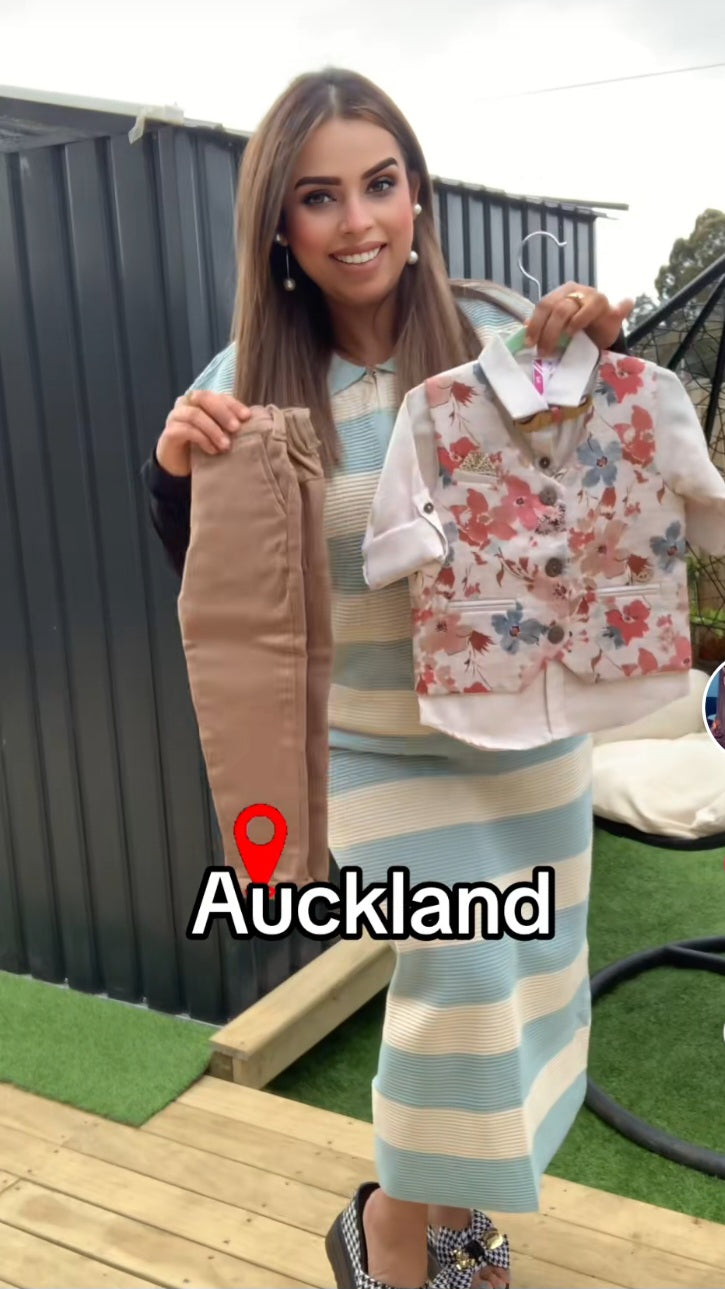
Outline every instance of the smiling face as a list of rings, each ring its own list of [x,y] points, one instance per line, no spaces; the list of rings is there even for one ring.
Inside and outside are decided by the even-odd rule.
[[[417,198],[417,187],[409,184],[404,160],[394,136],[383,128],[365,120],[331,119],[312,133],[298,155],[284,203],[285,232],[295,259],[328,299],[340,305],[377,304],[395,290],[413,243],[413,206]]]

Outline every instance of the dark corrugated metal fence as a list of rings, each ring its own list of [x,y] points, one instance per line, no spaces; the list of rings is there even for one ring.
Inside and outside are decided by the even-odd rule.
[[[304,941],[236,942],[216,929],[205,942],[189,942],[184,935],[202,872],[222,857],[189,693],[176,613],[178,586],[147,518],[139,472],[177,395],[227,341],[234,294],[233,210],[237,167],[245,139],[209,130],[151,124],[138,142],[128,143],[132,119],[0,99],[0,968],[217,1023],[228,1019],[296,970],[319,947]],[[521,289],[527,286],[515,266],[520,239],[535,228],[546,227],[569,243],[565,251],[530,243],[529,272],[544,258],[544,289],[569,276],[594,282],[593,212],[438,184],[439,225],[452,276],[492,277]]]

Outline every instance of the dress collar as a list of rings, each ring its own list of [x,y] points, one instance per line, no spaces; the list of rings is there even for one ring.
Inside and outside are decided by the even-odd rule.
[[[520,350],[519,355],[513,355],[499,336],[493,336],[485,346],[478,359],[478,363],[495,394],[514,421],[528,418],[553,406],[574,407],[581,402],[600,355],[597,346],[582,332],[578,332],[570,341],[556,369],[547,384],[546,399],[537,391],[532,380],[534,350]]]
[[[356,365],[343,358],[338,353],[333,353],[328,372],[328,387],[330,395],[333,396],[348,388],[364,377],[368,372],[368,368]],[[394,357],[378,364],[373,370],[384,372],[392,372],[396,370]]]

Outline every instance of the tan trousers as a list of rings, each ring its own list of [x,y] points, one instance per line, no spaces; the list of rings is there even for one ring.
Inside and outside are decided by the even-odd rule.
[[[327,810],[329,751],[327,710],[333,653],[329,564],[323,523],[325,481],[318,454],[319,443],[307,411],[254,408],[252,417],[234,437],[227,452],[212,456],[192,447],[190,542],[177,606],[193,704],[227,865],[235,867],[243,891],[250,880],[234,840],[234,823],[243,808],[260,803],[279,809],[288,825],[287,843],[269,883],[329,881]],[[256,819],[246,829],[249,840],[259,845],[272,839],[272,823]]]

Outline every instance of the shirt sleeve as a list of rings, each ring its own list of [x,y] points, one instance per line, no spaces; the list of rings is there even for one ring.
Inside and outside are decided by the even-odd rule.
[[[190,538],[191,489],[192,484],[191,476],[175,476],[166,471],[157,460],[155,445],[140,472],[146,492],[148,509],[152,525],[162,544],[168,561],[178,577],[182,579]],[[233,393],[235,374],[235,346],[231,344],[213,357],[185,392],[202,389],[225,393]]]
[[[689,543],[714,556],[725,555],[725,480],[710,458],[705,436],[692,402],[678,377],[670,370],[660,369],[657,374],[657,465],[667,485],[685,500],[686,516],[686,538]]]
[[[161,541],[168,561],[180,579],[183,575],[186,555],[190,540],[191,476],[180,477],[169,474],[159,463],[154,449],[141,469],[141,477],[145,486],[149,513],[153,527]]]
[[[409,576],[431,562],[443,563],[448,552],[448,541],[431,495],[433,483],[433,430],[424,390],[419,388],[406,396],[396,420],[371,510],[362,549],[364,578],[369,589],[379,589]],[[426,464],[422,468],[421,455]]]

